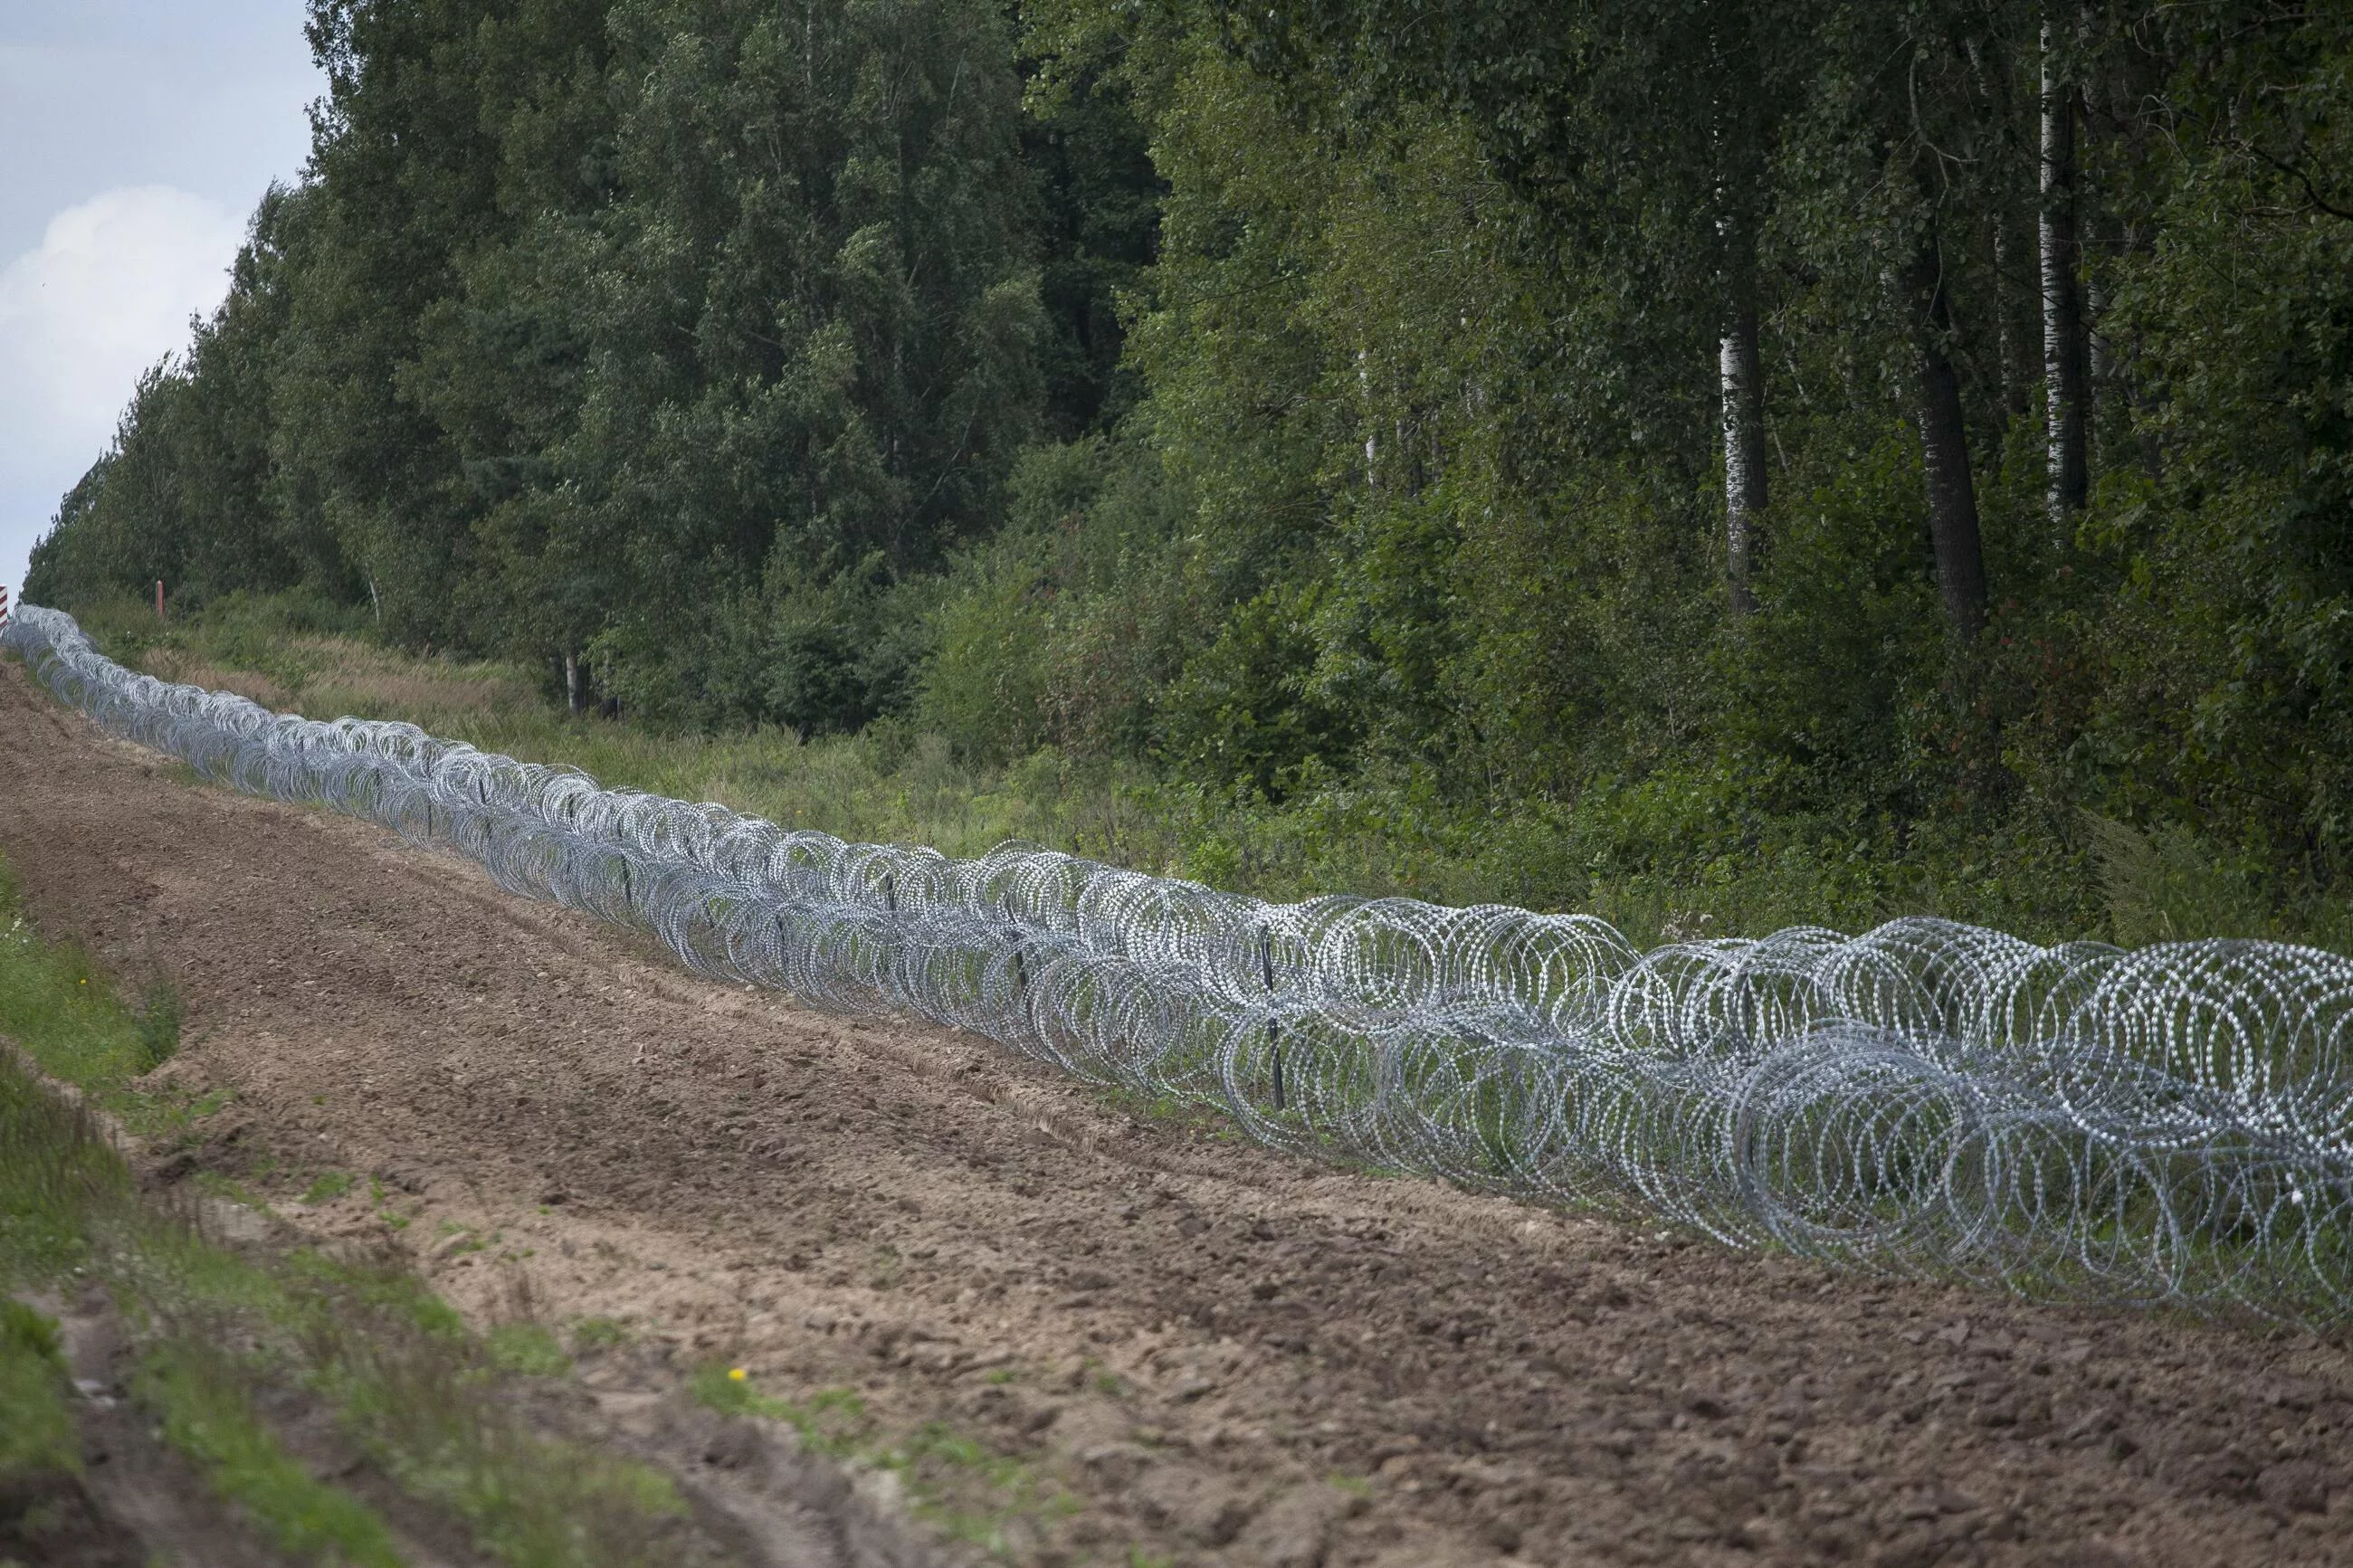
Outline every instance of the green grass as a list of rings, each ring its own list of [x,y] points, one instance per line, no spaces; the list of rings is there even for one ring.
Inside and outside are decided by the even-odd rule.
[[[177,1040],[178,1002],[153,986],[135,1007],[79,947],[42,942],[16,903],[0,866],[0,1028],[25,1055],[0,1052],[0,1289],[99,1283],[111,1290],[134,1332],[139,1358],[132,1393],[162,1431],[262,1533],[297,1560],[353,1566],[397,1562],[385,1522],[357,1496],[306,1471],[256,1412],[293,1393],[327,1403],[349,1440],[411,1497],[462,1523],[487,1558],[518,1568],[623,1568],[680,1561],[673,1523],[685,1510],[670,1482],[651,1468],[529,1430],[512,1398],[513,1378],[565,1376],[571,1363],[553,1331],[523,1321],[477,1336],[456,1311],[395,1262],[343,1262],[303,1248],[279,1256],[226,1248],[206,1239],[195,1208],[145,1199],[88,1106],[104,1106],[135,1129],[181,1131],[204,1108],[142,1089],[137,1079]],[[12,1301],[0,1315],[0,1470],[67,1467],[77,1448],[52,1328]],[[312,1201],[352,1190],[352,1177],[330,1172],[310,1184]],[[84,1090],[89,1105],[69,1105],[22,1064]],[[246,1203],[259,1199],[222,1178],[212,1183]]]
[[[355,1184],[355,1178],[346,1172],[331,1171],[321,1173],[309,1184],[301,1194],[301,1201],[308,1205],[334,1201],[351,1192]]]
[[[331,1296],[314,1299],[307,1346],[316,1384],[327,1392],[343,1416],[345,1429],[408,1495],[465,1522],[480,1550],[513,1568],[564,1568],[585,1563],[660,1563],[668,1559],[660,1526],[686,1511],[671,1483],[656,1470],[586,1447],[538,1437],[505,1414],[495,1349],[429,1332],[404,1332],[397,1319],[369,1314]],[[542,1361],[533,1370],[561,1371]]]
[[[627,1325],[607,1317],[586,1317],[574,1323],[571,1330],[573,1343],[577,1353],[586,1353],[614,1348],[629,1342],[633,1336]]]
[[[724,1415],[765,1417],[792,1426],[807,1449],[836,1458],[857,1455],[874,1428],[862,1398],[851,1390],[824,1390],[797,1405],[758,1393],[744,1369],[714,1363],[700,1366],[690,1377],[689,1393],[696,1401]]]
[[[267,1282],[248,1263],[204,1242],[181,1219],[143,1204],[126,1167],[85,1108],[66,1105],[8,1056],[0,1056],[0,1282],[14,1289],[94,1279],[113,1288],[133,1322],[148,1331],[134,1392],[169,1442],[195,1462],[221,1496],[242,1508],[260,1531],[298,1559],[323,1563],[377,1564],[396,1563],[383,1521],[357,1500],[306,1474],[252,1415],[248,1387],[212,1347],[217,1335],[184,1327],[190,1310],[202,1305],[208,1318],[253,1310],[270,1296]],[[60,1465],[76,1442],[52,1330],[12,1302],[0,1326],[0,1468]],[[17,945],[0,984],[47,964],[48,990],[69,979],[66,1005],[50,1012],[19,1011],[18,1021],[57,1023],[57,1034],[16,1037],[36,1059],[72,1061],[103,1082],[105,1068],[120,1067],[98,1004],[86,1002],[79,956]]]
[[[486,1337],[486,1351],[491,1363],[501,1371],[529,1376],[559,1377],[572,1370],[572,1360],[555,1331],[542,1323],[520,1321],[495,1326]]]
[[[43,942],[24,914],[13,882],[0,867],[0,1032],[16,1039],[46,1073],[90,1092],[110,1110],[129,1104],[131,1082],[177,1049],[180,1004],[166,982],[151,985],[144,1011],[132,1008],[76,944]]]
[[[185,1006],[176,986],[167,980],[156,980],[143,989],[141,1005],[131,1020],[138,1047],[132,1059],[135,1071],[142,1075],[168,1062],[179,1050]]]
[[[47,1473],[79,1471],[80,1460],[77,1427],[68,1405],[69,1383],[56,1323],[19,1301],[0,1297],[0,1483]]]
[[[692,1398],[723,1415],[773,1419],[793,1427],[806,1451],[898,1475],[919,1516],[950,1537],[997,1554],[1007,1551],[1007,1526],[1018,1518],[1048,1521],[1075,1510],[1076,1503],[1037,1473],[1033,1466],[936,1421],[893,1433],[871,1414],[861,1396],[849,1389],[822,1390],[797,1403],[759,1393],[744,1369],[714,1363],[697,1368],[688,1385]]]
[[[165,1440],[195,1461],[219,1495],[243,1507],[280,1550],[304,1560],[366,1568],[396,1568],[401,1561],[381,1516],[351,1494],[316,1479],[290,1457],[253,1412],[246,1380],[229,1361],[192,1338],[166,1338],[147,1353],[132,1384],[134,1396],[157,1414]]]

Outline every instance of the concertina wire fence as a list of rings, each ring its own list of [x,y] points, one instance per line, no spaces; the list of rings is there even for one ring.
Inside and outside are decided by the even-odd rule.
[[[1228,1114],[1254,1139],[1279,1149],[1437,1175],[1476,1189],[1653,1216],[1746,1248],[1772,1246],[1868,1273],[1956,1278],[2047,1300],[2181,1304],[2323,1327],[2353,1308],[2353,961],[2315,949],[2254,941],[2181,942],[2129,952],[2088,942],[2045,949],[1994,930],[1905,918],[1856,938],[1814,928],[1638,950],[1599,918],[1340,896],[1281,906],[1015,843],[966,861],[917,847],[850,843],[703,805],[600,787],[579,771],[487,754],[402,723],[279,715],[240,697],[133,674],[100,655],[66,614],[26,605],[0,634],[54,692],[114,734],[177,757],[206,778],[255,795],[330,807],[478,861],[506,889],[656,934],[693,971],[849,1011],[913,1010],[1102,1084]]]

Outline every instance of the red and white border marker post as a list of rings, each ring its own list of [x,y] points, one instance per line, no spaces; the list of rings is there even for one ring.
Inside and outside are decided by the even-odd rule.
[[[8,590],[5,584],[0,584],[0,626],[5,626],[7,620],[9,612],[9,600]]]

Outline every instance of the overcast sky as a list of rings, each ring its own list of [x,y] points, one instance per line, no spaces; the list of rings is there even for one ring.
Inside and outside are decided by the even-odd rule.
[[[324,90],[302,35],[304,0],[0,0],[0,584],[16,592],[31,543],[47,527],[62,495],[103,449],[140,371],[186,343],[188,317],[218,304],[247,217],[270,182],[297,176],[309,150],[308,104]]]

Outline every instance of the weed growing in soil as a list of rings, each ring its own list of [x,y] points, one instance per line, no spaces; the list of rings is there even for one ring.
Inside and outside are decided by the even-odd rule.
[[[354,1178],[347,1173],[331,1171],[321,1173],[311,1181],[301,1194],[301,1201],[306,1205],[316,1205],[334,1201],[352,1191],[355,1184]]]
[[[572,1371],[573,1362],[555,1332],[539,1322],[515,1322],[496,1326],[486,1337],[486,1350],[491,1364],[501,1371],[526,1376],[559,1377]]]
[[[767,1418],[792,1426],[806,1451],[899,1476],[919,1516],[950,1537],[1001,1555],[1008,1548],[1008,1526],[1017,1520],[1060,1517],[1080,1506],[1017,1457],[1003,1454],[936,1421],[894,1436],[886,1434],[860,1394],[846,1389],[823,1390],[797,1404],[756,1392],[745,1368],[715,1363],[699,1368],[689,1382],[691,1395],[721,1415]]]
[[[871,1434],[872,1425],[861,1397],[851,1390],[824,1390],[799,1405],[756,1393],[745,1370],[713,1363],[699,1368],[690,1379],[689,1392],[695,1400],[723,1415],[760,1417],[786,1423],[797,1432],[805,1449],[841,1459],[860,1455],[862,1441]]]
[[[571,1331],[575,1352],[583,1354],[615,1348],[628,1342],[632,1336],[627,1325],[610,1318],[590,1317],[581,1319],[573,1324]]]
[[[135,1059],[137,1071],[143,1075],[171,1059],[179,1050],[185,1005],[175,984],[161,979],[145,987],[142,1005],[132,1020],[139,1048]]]

